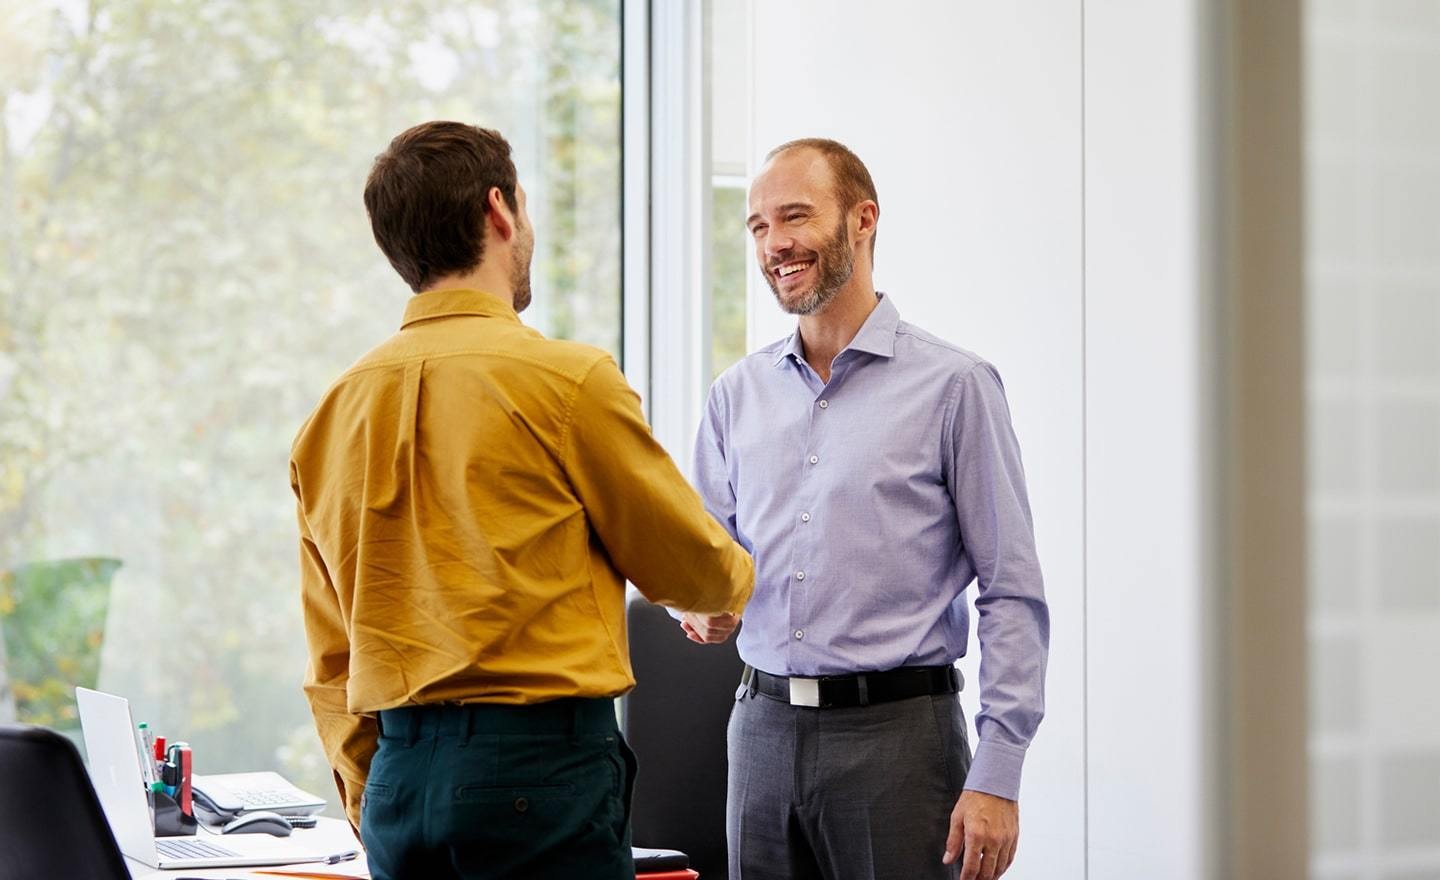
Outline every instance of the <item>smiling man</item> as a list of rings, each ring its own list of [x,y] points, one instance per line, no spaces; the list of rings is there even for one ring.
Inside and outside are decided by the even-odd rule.
[[[980,358],[902,321],[891,298],[874,290],[871,273],[879,211],[876,189],[863,163],[839,142],[806,138],[772,150],[750,190],[748,223],[760,265],[781,307],[799,318],[795,333],[747,357],[720,377],[711,390],[696,449],[696,478],[711,513],[755,556],[758,580],[737,643],[747,667],[730,720],[727,825],[732,879],[999,878],[1013,861],[1018,839],[1018,796],[1023,757],[1041,719],[1049,624],[1020,455],[998,373]],[[954,662],[966,652],[970,618],[964,591],[976,582],[981,650],[979,741],[971,760]],[[685,614],[680,624],[694,642],[722,643],[738,625],[736,615]]]

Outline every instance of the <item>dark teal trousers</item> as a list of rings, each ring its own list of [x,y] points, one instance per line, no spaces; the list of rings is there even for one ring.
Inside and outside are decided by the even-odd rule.
[[[612,699],[566,699],[529,706],[478,704],[404,707],[380,712],[379,748],[372,762],[362,804],[361,834],[373,880],[570,880],[632,880],[635,876],[630,847],[629,815],[636,760],[617,728]]]

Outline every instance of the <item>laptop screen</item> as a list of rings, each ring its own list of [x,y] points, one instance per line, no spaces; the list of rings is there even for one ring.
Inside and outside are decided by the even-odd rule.
[[[76,688],[77,701],[92,782],[122,853],[152,865],[157,863],[153,826],[145,794],[139,753],[128,701],[124,698],[84,688]]]

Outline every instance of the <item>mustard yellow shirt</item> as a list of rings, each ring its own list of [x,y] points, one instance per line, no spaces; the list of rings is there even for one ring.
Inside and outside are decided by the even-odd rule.
[[[550,340],[522,324],[509,304],[478,290],[445,290],[414,295],[399,332],[351,366],[326,393],[292,445],[291,482],[298,503],[302,602],[309,652],[305,689],[350,819],[358,826],[360,797],[376,745],[375,712],[407,704],[453,702],[534,703],[562,697],[618,695],[633,687],[623,611],[626,578],[653,602],[706,614],[741,610],[753,589],[754,563],[715,520],[650,433],[637,398],[610,355],[586,345]]]

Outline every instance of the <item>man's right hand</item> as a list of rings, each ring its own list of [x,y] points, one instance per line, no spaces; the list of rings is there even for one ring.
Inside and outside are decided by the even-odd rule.
[[[686,612],[681,615],[681,628],[690,640],[699,644],[720,644],[726,641],[738,626],[741,618],[738,614],[727,613],[716,615],[708,615]]]

